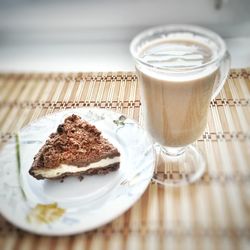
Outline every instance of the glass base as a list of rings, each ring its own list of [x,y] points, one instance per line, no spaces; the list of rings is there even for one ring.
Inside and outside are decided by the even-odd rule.
[[[201,153],[197,148],[192,145],[187,146],[182,148],[176,148],[164,147],[158,144],[155,145],[157,158],[155,171],[153,179],[156,182],[166,186],[180,186],[192,183],[198,180],[204,173],[206,164],[204,159]]]

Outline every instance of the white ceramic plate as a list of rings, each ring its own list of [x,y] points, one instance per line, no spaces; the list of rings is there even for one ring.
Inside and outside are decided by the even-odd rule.
[[[84,109],[67,110],[46,116],[25,127],[18,133],[18,137],[11,139],[0,152],[0,212],[8,221],[25,230],[42,235],[68,235],[90,230],[105,224],[109,222],[120,215],[133,205],[142,195],[153,176],[155,156],[151,140],[143,129],[134,121],[126,118],[117,113],[101,109]],[[28,174],[33,158],[48,137],[66,117],[73,113],[80,116],[100,129],[105,137],[117,147],[121,154],[121,162],[119,170],[103,176],[87,176],[81,181],[76,177],[65,178],[63,183],[58,180],[37,180]],[[19,138],[19,151],[17,148]],[[20,160],[18,165],[18,155]]]

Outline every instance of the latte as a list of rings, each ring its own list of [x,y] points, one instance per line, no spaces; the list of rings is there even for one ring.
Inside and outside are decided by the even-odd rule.
[[[144,62],[146,66],[141,67],[137,65],[137,69],[142,91],[144,124],[146,128],[155,140],[164,146],[175,147],[181,147],[189,144],[195,141],[201,135],[205,128],[207,121],[207,115],[215,81],[218,70],[215,66],[209,68],[209,64],[216,56],[212,46],[195,38],[185,39],[163,38],[148,44],[142,49],[139,55],[140,60]],[[153,65],[150,69],[146,65]],[[198,68],[207,64],[207,67]]]

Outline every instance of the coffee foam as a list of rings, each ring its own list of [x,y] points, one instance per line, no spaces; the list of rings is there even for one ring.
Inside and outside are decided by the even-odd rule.
[[[218,65],[212,64],[203,68],[202,66],[206,65],[215,60],[218,54],[218,49],[214,42],[201,37],[191,37],[183,35],[174,34],[172,36],[154,40],[154,41],[146,43],[141,49],[139,56],[140,61],[149,66],[137,65],[138,68],[146,74],[158,79],[176,81],[190,80],[199,78],[210,74],[216,70]]]

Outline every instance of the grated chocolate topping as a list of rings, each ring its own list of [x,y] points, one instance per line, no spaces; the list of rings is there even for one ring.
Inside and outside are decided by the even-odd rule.
[[[107,157],[112,158],[120,155],[119,151],[102,136],[100,131],[94,126],[83,120],[78,116],[73,114],[65,119],[64,123],[59,125],[56,132],[51,134],[46,142],[39,151],[35,157],[30,172],[35,169],[42,168],[55,168],[62,164],[74,165],[81,167],[88,165],[90,163],[95,162]]]

